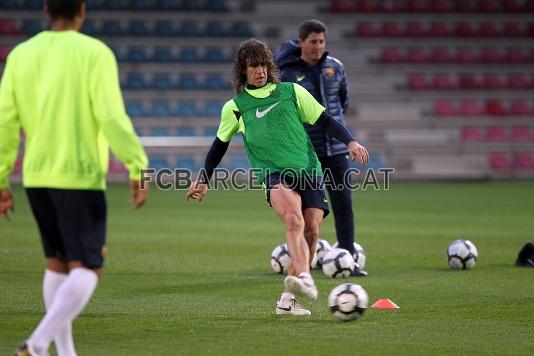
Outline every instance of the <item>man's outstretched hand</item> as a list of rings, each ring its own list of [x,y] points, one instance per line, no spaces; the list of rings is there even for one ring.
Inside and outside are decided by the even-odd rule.
[[[351,141],[348,146],[349,153],[350,157],[353,161],[357,159],[360,163],[366,165],[368,162],[369,158],[369,154],[366,148],[358,143],[357,141]]]
[[[134,209],[139,209],[146,202],[148,195],[148,185],[145,181],[144,186],[145,187],[141,187],[141,182],[136,180],[131,180],[130,183],[130,189],[131,199],[132,205]]]
[[[5,217],[8,221],[10,217],[10,213],[14,211],[14,200],[10,190],[7,188],[3,188],[5,189],[0,189],[0,217]]]

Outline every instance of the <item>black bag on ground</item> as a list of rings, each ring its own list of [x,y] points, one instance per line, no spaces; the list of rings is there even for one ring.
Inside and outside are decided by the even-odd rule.
[[[534,242],[529,242],[523,246],[518,255],[518,257],[516,261],[516,266],[534,267]]]

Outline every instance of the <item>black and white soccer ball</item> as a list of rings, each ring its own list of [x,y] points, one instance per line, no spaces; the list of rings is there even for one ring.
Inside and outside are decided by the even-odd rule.
[[[317,241],[316,246],[316,251],[311,263],[310,266],[313,269],[317,268],[321,268],[323,259],[325,254],[332,248],[328,241],[321,239]]]
[[[289,265],[291,258],[288,251],[287,244],[281,244],[276,246],[274,250],[272,251],[271,256],[271,265],[274,272],[281,274],[287,274]]]
[[[364,288],[356,284],[348,283],[339,285],[330,292],[328,299],[328,303],[331,313],[337,318],[344,321],[349,321],[357,319],[367,310],[368,304],[368,295]]]
[[[354,252],[353,257],[355,261],[361,269],[364,269],[364,267],[366,263],[366,255],[364,250],[362,246],[355,242],[353,243],[355,254]],[[331,247],[334,248],[338,248],[338,242],[337,242]]]
[[[447,250],[447,254],[448,262],[451,268],[456,269],[470,269],[474,267],[476,263],[478,256],[478,252],[476,247],[471,241],[467,240],[454,240],[449,246]]]
[[[332,278],[348,277],[355,268],[355,262],[352,255],[347,250],[338,248],[334,248],[325,254],[323,260],[322,269],[325,274],[326,275]]]

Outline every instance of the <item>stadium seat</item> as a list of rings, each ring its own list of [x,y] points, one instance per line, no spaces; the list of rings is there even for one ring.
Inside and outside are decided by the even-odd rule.
[[[525,100],[512,100],[510,103],[509,110],[509,114],[513,116],[525,116],[530,115],[529,111],[528,104]]]
[[[433,80],[433,89],[440,90],[451,90],[455,89],[455,86],[448,74],[438,73],[440,74],[435,74]]]
[[[452,3],[450,1],[444,0],[434,0],[432,1],[428,1],[430,11],[438,13],[449,12],[453,11]]]
[[[0,35],[16,35],[20,33],[20,31],[15,21],[14,20],[6,19],[1,19],[0,22]]]
[[[205,34],[210,37],[223,37],[227,35],[226,31],[222,22],[218,20],[213,20],[207,22]]]
[[[501,100],[495,99],[487,99],[485,103],[485,110],[487,115],[492,116],[502,116],[506,115],[506,111],[503,104]]]
[[[250,28],[248,23],[244,21],[234,21],[231,25],[229,32],[228,31],[229,36],[240,37],[244,38],[253,37],[254,35],[253,31]]]
[[[520,23],[516,22],[505,22],[503,26],[503,32],[504,36],[509,37],[522,37],[526,35],[526,34]]]
[[[173,55],[172,54],[172,50],[170,47],[158,46],[159,47],[155,47],[153,54],[152,59],[154,62],[165,63],[169,63],[174,61]]]
[[[442,21],[435,21],[431,23],[430,28],[430,35],[433,37],[445,37],[450,36],[450,31],[448,27],[447,23],[446,23]]]
[[[0,9],[18,9],[19,7],[19,1],[15,0],[5,0],[1,2],[0,3]]]
[[[379,31],[375,30],[373,23],[362,21],[358,21],[355,27],[355,34],[356,36],[365,37],[374,37],[379,35]]]
[[[230,157],[229,168],[230,169],[236,169],[240,168],[249,169],[250,167],[250,162],[246,156],[242,155],[233,155]]]
[[[147,56],[145,52],[145,48],[140,46],[131,46],[133,47],[129,47],[126,55],[126,59],[130,62],[139,63],[146,62],[147,60]]]
[[[491,169],[499,171],[508,171],[512,169],[512,163],[509,154],[505,152],[492,152],[489,156],[489,164]]]
[[[192,127],[184,126],[186,127],[179,127],[176,132],[177,136],[185,137],[189,137],[196,136],[196,130]]]
[[[106,36],[119,36],[123,34],[123,32],[121,28],[120,22],[116,20],[106,20],[102,23],[101,32],[102,34]]]
[[[179,1],[173,0],[160,0],[156,1],[156,8],[162,10],[174,10],[172,11],[180,10],[181,5]]]
[[[150,85],[152,89],[161,90],[170,90],[174,87],[173,86],[170,73],[155,73],[152,78],[151,85]]]
[[[151,110],[151,115],[157,117],[167,117],[172,116],[171,111],[171,107],[170,103],[166,100],[156,100],[152,103]]]
[[[130,100],[126,102],[126,110],[129,116],[134,117],[132,118],[140,117],[145,115],[145,113],[142,102],[138,100]]]
[[[187,169],[194,173],[199,169],[199,167],[196,163],[193,157],[188,155],[178,155],[176,158],[176,168],[183,169]]]
[[[489,141],[506,141],[508,137],[506,130],[503,126],[491,126],[486,129],[485,135],[485,139]]]
[[[158,36],[165,37],[174,36],[177,34],[172,21],[166,20],[157,20],[155,26],[155,34]]]
[[[496,48],[490,47],[492,48],[483,48],[480,55],[480,59],[482,63],[502,63],[503,61],[503,57]]]
[[[520,12],[523,10],[523,6],[519,3],[519,0],[503,0],[503,10],[506,12],[510,12],[515,13]]]
[[[227,12],[228,8],[225,0],[209,0],[211,1],[207,1],[206,8],[207,11],[218,12]]]
[[[437,48],[433,48],[430,57],[431,62],[436,63],[450,63],[453,61],[451,55],[448,50],[447,48],[441,47],[435,47]]]
[[[382,63],[391,63],[391,64],[404,62],[404,58],[399,49],[397,48],[382,48],[381,54],[381,58],[380,59]]]
[[[157,169],[157,170],[165,168],[169,168],[168,162],[166,157],[162,155],[150,155],[149,158],[149,167]]]
[[[483,109],[479,103],[479,102],[471,100],[462,100],[460,103],[459,113],[464,116],[479,116],[483,115]]]
[[[424,12],[428,10],[427,6],[427,2],[423,0],[406,0],[405,5],[405,10],[408,12]]]
[[[479,24],[478,35],[484,37],[497,37],[499,36],[499,32],[494,22],[490,21],[484,21]]]
[[[231,88],[230,84],[226,82],[222,74],[218,73],[207,73],[205,77],[203,87],[208,90],[226,90]]]
[[[383,21],[381,25],[381,30],[380,34],[383,36],[390,37],[400,37],[405,35],[405,33],[400,27],[398,22],[394,21]]]
[[[130,2],[129,7],[135,10],[151,10],[155,7],[154,0],[130,0]]]
[[[94,36],[99,34],[97,29],[96,26],[95,21],[91,20],[85,20],[83,24],[82,31],[84,33],[91,36]]]
[[[178,103],[176,111],[176,115],[181,116],[190,117],[195,116],[197,115],[197,111],[195,102],[191,100],[180,100]]]
[[[182,73],[179,78],[177,85],[178,88],[182,90],[196,90],[200,88],[198,84],[197,78],[195,74],[193,73]]]
[[[462,126],[460,133],[462,141],[479,141],[483,138],[480,128],[472,126],[464,126],[463,128]]]
[[[181,3],[181,10],[186,11],[199,11],[204,9],[205,5],[200,2],[197,0],[182,0]]]
[[[522,151],[524,152],[517,152],[514,157],[514,165],[516,169],[521,170],[534,170],[534,153],[530,152],[526,152]]]
[[[429,59],[427,54],[423,49],[419,47],[414,47],[416,48],[409,48],[407,52],[406,59],[407,62],[412,63],[424,63],[430,61],[427,59]]]
[[[9,53],[11,50],[11,48],[7,46],[0,46],[0,62],[5,62]]]
[[[493,0],[479,0],[479,7],[478,7],[480,12],[497,12],[501,11],[501,1]]]
[[[183,20],[180,25],[178,33],[180,36],[191,37],[197,37],[202,35],[202,32],[200,31],[198,22],[194,20]]]
[[[527,57],[524,53],[522,48],[516,48],[507,48],[505,52],[505,62],[513,63],[515,64],[528,62],[528,58]]]
[[[350,0],[331,0],[329,4],[329,8],[331,12],[349,12],[353,10],[352,4]]]
[[[466,47],[461,47],[456,50],[455,58],[457,63],[476,63],[479,61],[479,57],[472,48]]]
[[[199,58],[196,47],[183,47],[181,50],[179,57],[180,62],[187,63],[195,63],[199,61]]]
[[[482,84],[482,88],[486,90],[499,90],[504,88],[504,85],[499,75],[494,73],[485,73],[483,77]]]
[[[218,127],[205,127],[202,132],[203,137],[204,136],[211,137],[215,137],[217,133],[218,129]]]
[[[132,90],[142,90],[146,88],[145,82],[143,74],[135,72],[131,73],[128,73],[127,77],[125,81],[125,89]]]
[[[426,90],[430,87],[427,82],[425,75],[420,73],[415,73],[417,74],[410,74],[408,78],[408,88],[411,90]]]
[[[210,116],[219,117],[224,103],[218,100],[207,100],[204,105],[204,108],[202,113],[206,116]]]
[[[527,78],[520,73],[510,73],[507,77],[507,89],[522,90],[533,89],[534,87],[533,88],[529,82],[528,82]]]
[[[448,117],[456,115],[456,112],[454,106],[452,102],[447,100],[439,100],[434,103],[434,111],[435,115],[441,116],[444,117]]]
[[[150,136],[156,136],[165,137],[172,136],[173,134],[171,129],[166,127],[151,127],[149,133],[150,131]]]
[[[462,89],[463,90],[469,90],[478,89],[479,85],[478,87],[477,81],[473,73],[460,73],[457,78],[458,82],[457,84],[458,88]]]
[[[403,0],[388,0],[386,1],[381,1],[378,7],[378,10],[384,12],[402,12],[406,9],[404,5]]]
[[[534,140],[534,131],[531,132],[529,126],[513,126],[511,130],[510,138],[514,141],[521,142],[526,142]]]
[[[477,34],[472,24],[468,22],[457,22],[455,25],[455,35],[458,37],[473,37]]]
[[[37,19],[24,19],[22,23],[22,31],[24,34],[32,36],[42,31],[44,28],[42,21]]]
[[[422,23],[418,21],[410,21],[406,23],[406,27],[405,32],[407,36],[412,37],[423,37],[427,35],[427,33]]]
[[[478,11],[478,7],[476,1],[477,0],[455,0],[456,7],[455,5],[455,7],[457,12],[476,12]]]
[[[130,36],[145,36],[149,35],[149,32],[147,23],[143,20],[131,20],[129,23],[127,33]]]
[[[528,24],[527,31],[526,35],[529,37],[534,37],[534,22],[529,22]]]
[[[204,57],[204,61],[210,63],[221,63],[226,61],[225,58],[224,54],[221,48],[217,47],[209,47],[205,49]]]

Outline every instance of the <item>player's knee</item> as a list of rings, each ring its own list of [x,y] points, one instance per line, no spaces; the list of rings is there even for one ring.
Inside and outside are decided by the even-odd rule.
[[[310,224],[306,224],[305,231],[305,236],[308,243],[309,244],[314,243],[319,239],[320,229],[320,225],[317,223],[312,223]]]
[[[304,221],[303,217],[296,213],[292,212],[287,212],[283,217],[284,224],[285,226],[288,231],[303,231],[304,229]]]

